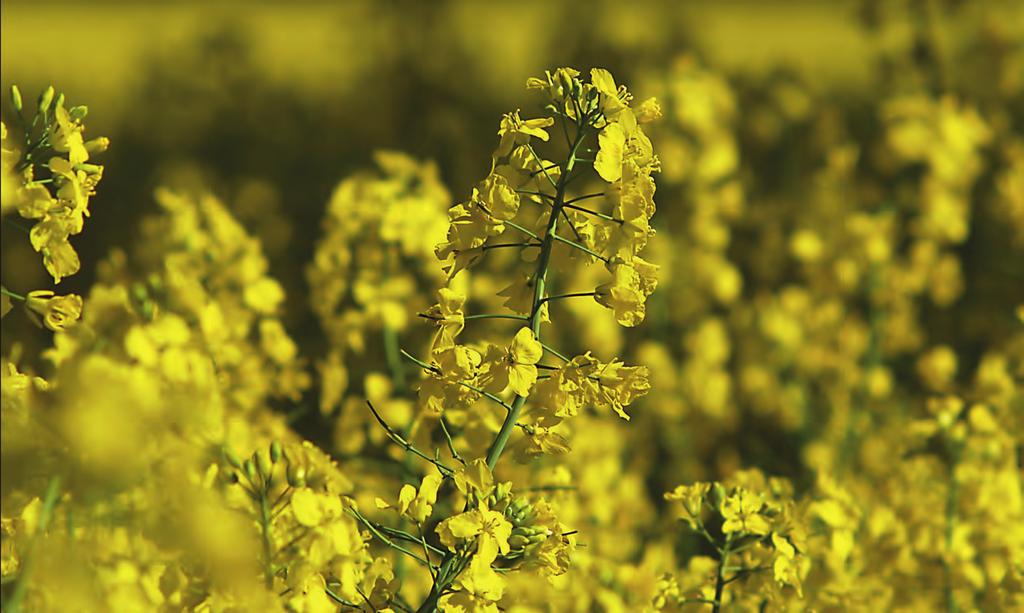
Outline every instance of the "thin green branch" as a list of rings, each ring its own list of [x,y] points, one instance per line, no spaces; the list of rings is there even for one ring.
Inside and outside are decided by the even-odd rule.
[[[16,613],[21,610],[21,603],[25,596],[28,586],[28,582],[36,561],[36,551],[48,528],[54,510],[59,500],[61,483],[61,476],[53,476],[50,480],[43,500],[34,534],[23,559],[23,563],[10,596],[3,609],[12,613]]]
[[[488,313],[486,314],[477,314],[464,316],[464,320],[493,319],[510,319],[522,321],[528,321],[530,317],[516,314],[496,314]]]
[[[552,201],[554,200],[554,196],[543,192],[527,190],[515,190],[517,194],[524,195],[533,196],[537,196],[541,197],[546,198]]]
[[[453,475],[455,471],[442,463],[418,450],[414,445],[406,440],[385,421],[375,408],[371,402],[367,399],[367,404],[374,417],[384,430],[391,440],[408,451],[435,465],[445,476],[449,476]]]
[[[577,208],[572,206],[574,203],[585,200],[595,198],[604,197],[607,195],[602,192],[600,193],[593,193],[580,196],[570,199],[566,201],[564,206],[568,208]]]
[[[377,527],[360,513],[354,509],[348,508],[348,512],[370,530],[370,532],[386,545],[408,556],[429,567],[433,565],[429,561],[423,558],[418,554],[393,541],[376,528]],[[413,537],[413,538],[414,543],[419,541]]]
[[[552,237],[556,241],[564,243],[598,259],[607,263],[610,262],[608,258],[584,246],[569,239],[553,234]]]
[[[554,355],[565,362],[570,362],[571,360],[570,358],[546,344],[544,342],[540,342],[543,349]]]
[[[325,587],[325,593],[333,600],[340,605],[347,606],[354,609],[358,610],[362,609],[356,604],[346,600],[332,591],[329,587]]]
[[[537,248],[541,246],[539,242],[536,243],[532,242],[519,242],[515,243],[485,244],[479,248],[483,251],[488,251],[494,249],[519,247],[526,248]]]
[[[528,229],[509,220],[505,220],[503,223],[514,229],[519,231],[536,240],[543,243],[542,239],[535,233]]]
[[[596,211],[575,205],[570,205],[566,204],[565,208],[574,210],[597,217],[601,219],[622,225],[624,220]]]
[[[591,297],[596,296],[596,292],[593,291],[589,292],[579,292],[562,294],[549,296],[543,299],[543,302],[578,297]]]
[[[540,167],[540,169],[548,180],[552,187],[556,192],[560,190],[561,180],[557,183],[555,181],[548,172],[548,169],[558,167],[558,165],[553,165],[549,168],[544,166],[543,160],[540,157],[536,152],[531,143],[528,142],[526,145],[529,150]],[[536,172],[531,174],[531,177],[538,173]],[[561,199],[558,195],[555,197]]]
[[[14,299],[22,301],[26,301],[26,297],[16,293],[12,292],[9,290],[0,286],[0,293]]]
[[[439,419],[439,423],[450,452],[455,460],[465,466],[466,462],[462,456],[458,452],[455,448],[453,439],[447,426],[445,417],[442,414]]]

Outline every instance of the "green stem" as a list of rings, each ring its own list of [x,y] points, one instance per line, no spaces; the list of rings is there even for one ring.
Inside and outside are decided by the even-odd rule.
[[[439,419],[440,427],[445,437],[449,449],[454,459],[464,466],[467,465],[465,461],[455,448],[453,438],[450,432],[445,419],[442,414]]]
[[[584,246],[569,239],[556,235],[552,235],[551,239],[561,242],[584,252],[593,257],[605,262],[609,262],[608,258],[599,254]],[[554,212],[551,216],[555,216]]]
[[[571,360],[570,358],[546,344],[542,342],[540,343],[542,348],[554,355],[565,362],[570,362]]]
[[[367,404],[371,412],[377,421],[391,440],[406,450],[434,465],[444,476],[450,476],[456,472],[436,459],[429,456],[419,450],[411,443],[406,440],[386,422],[373,406],[371,402],[367,399]]]
[[[404,391],[406,386],[404,368],[400,356],[400,346],[397,334],[391,327],[385,324],[382,329],[386,361],[392,376],[392,380],[396,393],[400,393]]]
[[[540,239],[536,234],[510,221],[505,222],[508,226],[518,230],[537,240],[541,240],[541,251],[533,278],[534,288],[533,302],[529,319],[529,326],[539,343],[542,309],[546,281],[553,245],[556,238],[555,232],[565,199],[565,188],[568,182],[567,178],[574,166],[576,153],[584,138],[586,122],[579,113],[580,121],[575,141],[571,146],[566,163],[556,184],[552,181],[556,188],[556,193],[544,238]],[[442,595],[450,586],[462,570],[459,566],[459,556],[449,553],[442,562],[430,592],[427,597],[418,609],[416,613],[434,613]],[[487,453],[486,462],[489,469],[493,470],[516,426],[527,397],[517,395],[500,429]],[[550,175],[545,171],[545,175],[551,180]]]
[[[717,573],[713,608],[711,613],[719,613],[721,609],[723,595],[725,586],[727,582],[725,576],[729,558],[731,552],[730,549],[732,541],[732,534],[727,539],[721,555]]]
[[[579,207],[572,206],[574,203],[585,200],[595,198],[604,197],[605,193],[593,193],[580,196],[567,200],[565,204],[566,208],[574,208],[579,209]]]
[[[59,499],[61,480],[61,476],[53,476],[49,483],[44,498],[40,512],[37,526],[25,557],[23,566],[19,574],[9,599],[3,609],[12,613],[17,613],[20,609],[21,603],[25,596],[28,585],[28,581],[35,563],[35,554],[39,543],[47,529],[54,510]]]
[[[270,508],[265,491],[260,497],[260,518],[262,545],[264,564],[264,575],[265,585],[267,589],[273,588],[273,580],[272,545],[270,539],[271,520],[270,513]]]
[[[948,470],[948,477],[949,481],[945,512],[945,535],[946,556],[943,560],[944,580],[944,589],[947,608],[948,613],[957,613],[959,609],[954,596],[952,570],[947,557],[952,553],[958,504],[959,490],[955,474],[955,465],[958,454],[955,449],[951,449]]]
[[[554,196],[543,192],[527,190],[516,190],[516,193],[521,195],[536,196],[546,198],[550,200],[554,200]]]
[[[576,297],[592,297],[596,295],[596,292],[591,291],[589,292],[583,292],[569,293],[549,296],[543,299],[544,302],[555,300],[571,298]]]
[[[513,314],[476,314],[474,315],[469,315],[464,317],[464,320],[493,319],[510,319],[524,321],[530,321],[528,316]]]
[[[624,223],[624,220],[583,207],[567,204],[566,203],[565,208],[582,212],[620,225]]]
[[[375,536],[385,544],[431,568],[431,563],[412,551],[396,543],[391,539],[383,534],[372,522],[353,509],[349,509],[350,514],[366,526],[371,532]],[[412,542],[420,542],[412,536]]]
[[[536,270],[533,277],[534,295],[529,324],[535,338],[539,341],[541,337],[540,332],[542,320],[542,306],[545,298],[546,282],[554,241],[559,238],[556,233],[558,220],[565,200],[565,190],[567,178],[573,170],[577,150],[583,140],[585,132],[581,124],[574,143],[569,152],[565,167],[560,174],[556,187],[556,195],[543,240]],[[507,415],[486,456],[486,463],[489,469],[493,471],[515,427],[526,401],[526,396],[517,395]]]
[[[528,229],[509,220],[505,220],[503,223],[508,226],[519,231],[540,242],[541,240],[539,236],[535,233]]]
[[[22,301],[26,301],[26,297],[16,293],[12,292],[9,290],[0,286],[0,293],[14,299]]]
[[[502,248],[511,248],[518,247],[525,248],[540,247],[540,243],[528,242],[518,242],[514,243],[504,243],[483,245],[480,249],[485,251]]]

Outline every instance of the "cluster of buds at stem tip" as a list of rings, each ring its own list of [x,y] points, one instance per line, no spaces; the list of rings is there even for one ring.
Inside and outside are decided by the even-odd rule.
[[[510,552],[504,556],[508,560],[519,558],[529,553],[533,547],[545,541],[552,533],[549,527],[537,522],[537,516],[534,507],[526,498],[513,496],[511,490],[511,482],[499,483],[487,499],[491,509],[502,511],[504,516],[513,526],[509,539]]]
[[[230,484],[239,484],[255,498],[265,495],[274,489],[285,484],[289,487],[303,487],[306,483],[306,469],[297,462],[293,462],[284,451],[280,442],[275,440],[267,448],[255,450],[249,459],[242,460],[228,448],[223,449],[224,460],[232,467],[225,474],[226,481]]]

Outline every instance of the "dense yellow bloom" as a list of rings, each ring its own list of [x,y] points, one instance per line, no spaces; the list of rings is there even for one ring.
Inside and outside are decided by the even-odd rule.
[[[721,529],[727,534],[740,532],[758,535],[767,534],[770,530],[769,522],[760,513],[764,503],[763,498],[756,493],[743,488],[738,488],[723,499],[721,506],[721,512],[725,522]]]
[[[610,266],[614,281],[597,286],[595,298],[599,303],[613,310],[617,321],[623,326],[632,327],[642,322],[646,311],[645,305],[647,298],[657,286],[656,267],[637,257],[630,262],[615,261]]]
[[[552,69],[526,81],[536,105],[505,115],[477,149],[472,132],[513,76],[545,56],[586,58],[594,49],[547,13],[498,4],[444,3],[435,27],[407,37],[408,15],[385,8],[349,41],[362,48],[389,41],[372,62],[334,62],[327,112],[300,73],[288,89],[266,81],[266,57],[288,66],[270,38],[213,32],[200,52],[148,67],[162,86],[102,118],[115,134],[129,134],[138,165],[105,169],[94,162],[111,142],[85,130],[86,108],[72,106],[52,87],[31,103],[15,88],[5,103],[0,177],[4,223],[4,312],[27,292],[26,309],[55,333],[39,335],[19,313],[3,317],[1,569],[5,610],[224,611],[841,611],[1024,610],[1024,491],[1021,468],[1024,313],[1018,296],[1024,229],[1023,47],[1003,7],[934,2],[926,19],[868,2],[863,17],[881,32],[905,33],[881,47],[865,36],[822,76],[813,55],[794,72],[763,56],[735,77],[736,48],[717,32],[690,54],[672,58],[670,34],[692,18],[654,5],[591,4],[568,12],[600,37],[602,57],[627,71]],[[797,11],[760,33],[782,38],[804,29],[845,41],[860,24]],[[436,153],[436,162],[381,149],[317,203],[332,168],[349,168],[379,141]],[[82,268],[82,300],[44,290],[39,277],[60,281]],[[445,48],[461,61],[456,77],[422,48]],[[320,23],[360,23],[348,6],[343,19],[307,20],[313,42]],[[287,11],[264,21],[257,6],[242,21],[289,24]],[[163,184],[153,206],[136,192],[152,182]],[[443,181],[467,179],[461,199],[452,199]],[[47,27],[59,34],[74,11],[63,10]],[[117,191],[92,199],[110,171]],[[33,43],[31,26],[4,47]],[[726,8],[707,13],[745,28]],[[315,244],[302,240],[321,213]]]
[[[550,138],[545,129],[555,124],[554,120],[549,117],[525,120],[520,119],[519,111],[503,115],[498,133],[500,142],[494,154],[494,159],[499,159],[511,153],[514,147],[528,143],[531,138],[537,138],[544,142]]]
[[[434,322],[438,329],[431,344],[431,350],[433,354],[438,354],[455,346],[455,340],[464,327],[464,315],[462,310],[466,300],[465,295],[448,288],[442,288],[438,290],[439,302],[424,313],[424,317]]]
[[[480,380],[485,388],[498,393],[509,390],[520,396],[527,396],[537,379],[537,365],[543,354],[543,348],[530,329],[525,327],[517,332],[510,345],[502,348],[491,344],[483,358]]]
[[[431,513],[432,505],[436,502],[438,489],[442,480],[439,474],[429,474],[424,477],[418,490],[411,485],[407,484],[402,487],[399,496],[399,512],[419,524],[424,523]]]

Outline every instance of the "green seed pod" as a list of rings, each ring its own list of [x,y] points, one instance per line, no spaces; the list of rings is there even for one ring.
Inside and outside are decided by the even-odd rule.
[[[72,107],[69,111],[69,115],[73,120],[80,121],[85,119],[88,114],[88,107],[84,105],[77,105],[79,106]]]
[[[52,85],[47,87],[47,89],[42,92],[38,100],[38,109],[39,113],[46,114],[48,111],[55,95],[55,91]]]
[[[224,459],[232,466],[237,469],[242,469],[242,463],[238,456],[233,453],[228,447],[223,447],[223,453]]]
[[[252,483],[256,483],[257,478],[258,474],[257,468],[255,464],[251,459],[248,459],[244,462],[243,467],[244,473],[249,481]]]
[[[20,90],[17,85],[12,85],[10,92],[12,103],[16,111],[20,113],[23,107],[23,103],[21,94]]]
[[[282,458],[283,454],[283,450],[282,446],[280,442],[275,440],[271,443],[270,450],[270,458],[273,463],[278,463]]]
[[[254,452],[253,459],[256,464],[259,474],[266,480],[273,473],[273,465],[268,451],[266,450]]]

